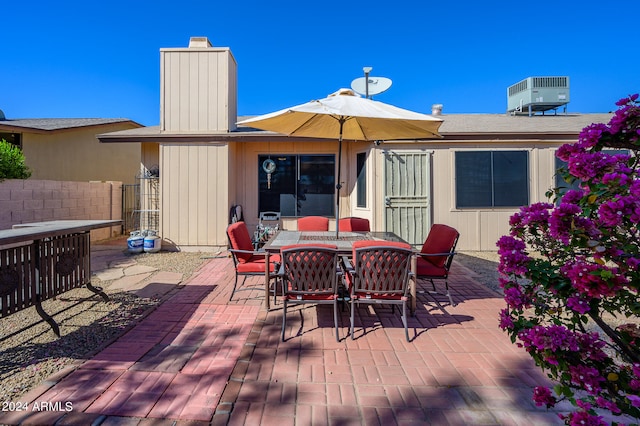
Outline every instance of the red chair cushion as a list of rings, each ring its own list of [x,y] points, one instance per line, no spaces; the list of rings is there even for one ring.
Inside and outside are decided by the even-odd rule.
[[[446,253],[451,252],[459,235],[457,230],[449,226],[442,224],[434,224],[431,229],[427,238],[421,249],[421,253],[427,254]],[[437,267],[444,267],[448,256],[430,256],[428,257],[419,257],[418,260],[422,259],[432,264]]]
[[[254,255],[249,258],[249,260],[241,263],[238,263],[237,268],[237,273],[254,273],[265,272],[265,255]],[[275,264],[280,262],[280,255],[270,255],[270,272],[275,272]]]
[[[244,222],[240,221],[230,225],[227,229],[227,234],[233,249],[240,250],[253,251],[254,249],[252,241],[246,225]],[[250,261],[253,255],[252,253],[235,253],[239,263],[242,263]]]
[[[424,258],[419,257],[418,255],[416,265],[416,272],[417,276],[422,277],[426,277],[443,278],[447,276],[447,269],[443,266],[437,266],[433,264],[429,261]]]
[[[306,294],[301,296],[301,299],[296,296],[298,295],[292,294],[288,294],[282,299],[293,300],[291,301],[300,300],[307,300],[326,301],[330,301],[335,299],[338,296],[334,294],[319,294],[321,295]]]
[[[366,240],[362,240],[360,241],[355,241],[353,244],[353,256],[355,257],[356,250],[359,248],[376,246],[387,247],[396,247],[403,248],[411,250],[412,248],[410,244],[400,242],[390,241]]]
[[[347,217],[339,220],[339,231],[343,231],[348,232],[350,231],[355,232],[370,232],[370,224],[368,219],[355,217]]]
[[[285,250],[291,249],[295,249],[309,247],[327,248],[330,249],[337,249],[337,245],[328,244],[324,244],[320,243],[316,244],[312,244],[308,243],[310,244],[295,244],[284,246],[281,248],[281,252]]]
[[[329,219],[325,217],[317,216],[309,216],[305,217],[300,217],[297,222],[299,232],[300,231],[328,231],[329,227]]]

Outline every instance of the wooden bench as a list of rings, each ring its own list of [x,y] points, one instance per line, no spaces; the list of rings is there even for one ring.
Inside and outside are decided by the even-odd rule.
[[[42,302],[72,289],[85,286],[108,302],[108,297],[102,290],[91,285],[90,243],[90,230],[120,225],[123,221],[115,220],[68,220],[16,225],[13,229],[0,230],[0,319],[22,310],[34,306],[39,315],[49,324],[56,335],[60,336],[58,324],[42,309]]]

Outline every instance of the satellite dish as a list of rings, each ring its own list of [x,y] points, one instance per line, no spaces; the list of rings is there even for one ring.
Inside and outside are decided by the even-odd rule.
[[[382,77],[362,77],[352,80],[351,87],[354,91],[362,95],[367,95],[367,79],[368,81],[368,95],[370,96],[382,93],[390,88],[393,82],[388,78]]]

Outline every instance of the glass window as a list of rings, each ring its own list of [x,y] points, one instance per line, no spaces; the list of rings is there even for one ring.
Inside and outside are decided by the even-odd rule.
[[[456,208],[483,207],[517,207],[529,204],[528,169],[528,152],[524,151],[461,151],[455,153],[456,195]]]
[[[567,168],[567,163],[555,156],[555,167],[556,171],[555,178],[555,184],[556,188],[560,189],[560,193],[561,195],[572,189],[578,190],[581,182],[579,179],[577,179],[570,183],[566,182],[558,171],[561,168]],[[608,154],[613,155],[621,154],[626,155],[630,155],[630,151],[624,149],[614,150],[608,149],[601,151]],[[560,196],[556,202],[559,203]]]
[[[4,133],[0,132],[0,140],[4,140],[9,143],[14,145],[21,149],[22,149],[21,134],[19,133]]]
[[[367,190],[366,169],[366,153],[358,153],[356,157],[357,176],[356,193],[357,203],[357,207],[366,207],[366,194]]]
[[[314,215],[331,217],[335,215],[335,155],[271,155],[258,155],[258,161],[259,211],[279,211],[284,217],[294,217]],[[263,164],[268,160],[274,161],[275,167],[272,173],[267,173]]]

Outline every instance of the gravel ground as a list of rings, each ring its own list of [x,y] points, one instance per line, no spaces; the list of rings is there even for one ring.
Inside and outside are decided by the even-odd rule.
[[[95,286],[102,287],[112,300],[106,302],[86,288],[79,288],[64,293],[57,298],[43,302],[43,309],[54,318],[60,327],[61,337],[56,337],[47,323],[43,322],[33,307],[20,311],[0,320],[0,401],[18,402],[20,396],[36,386],[49,376],[72,364],[81,362],[90,357],[123,333],[153,307],[159,304],[159,299],[141,297],[122,291],[110,291],[109,286],[113,281],[102,281],[94,275],[91,282]],[[210,254],[194,252],[167,252],[132,254],[125,252],[125,256],[134,257],[138,264],[150,266],[163,271],[182,273],[184,282],[203,263]]]
[[[102,281],[94,275],[92,284],[103,288],[112,300],[106,302],[85,288],[76,289],[63,294],[55,300],[48,300],[43,303],[44,310],[55,318],[60,327],[61,337],[56,337],[48,325],[42,321],[33,307],[0,319],[0,395],[0,401],[18,402],[20,397],[51,375],[67,367],[89,358],[126,331],[152,308],[160,303],[159,299],[141,298],[126,292],[110,291],[109,286],[112,281]],[[167,252],[131,254],[124,251],[125,256],[132,257],[139,264],[153,267],[160,271],[183,273],[183,281],[190,277],[212,254],[196,252]],[[494,290],[500,291],[497,285],[497,254],[485,252],[462,252],[456,255],[456,260],[477,274],[476,279]]]
[[[503,294],[502,290],[499,286],[499,275],[498,270],[499,256],[497,252],[466,251],[455,254],[455,260],[467,268],[471,270],[476,274],[475,279],[500,294]]]

